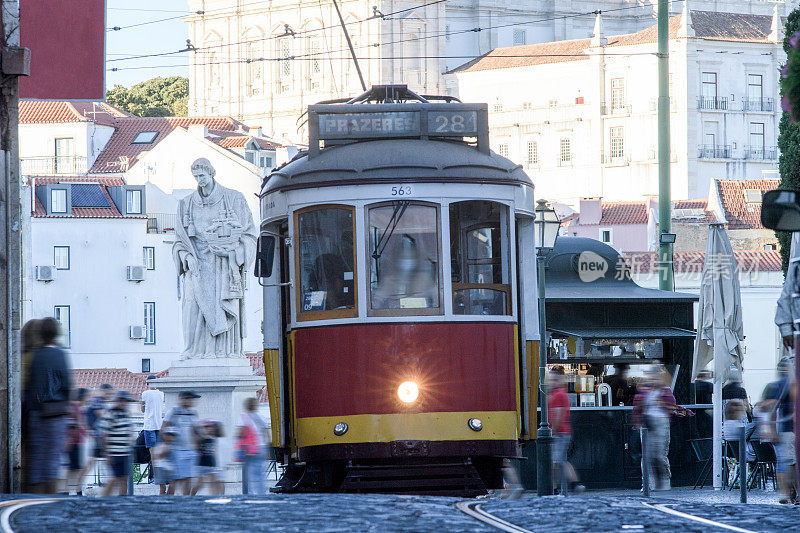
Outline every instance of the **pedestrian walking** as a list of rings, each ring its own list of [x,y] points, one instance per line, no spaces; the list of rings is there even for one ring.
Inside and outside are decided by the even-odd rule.
[[[794,399],[797,393],[795,380],[791,378],[794,372],[792,362],[787,357],[777,364],[778,380],[768,385],[765,395],[766,399],[764,408],[769,412],[768,418],[774,425],[773,441],[777,446],[777,475],[780,493],[779,501],[781,504],[798,503],[797,490],[794,421]]]
[[[634,399],[633,420],[634,427],[638,429],[645,427],[647,431],[647,457],[642,456],[642,473],[646,464],[650,467],[649,490],[671,490],[671,471],[668,457],[670,437],[670,422],[673,417],[688,416],[693,415],[691,411],[677,405],[669,384],[672,378],[663,368],[657,367],[648,373],[642,387]]]
[[[20,378],[23,388],[28,386],[29,375],[29,371],[34,351],[41,346],[41,340],[38,327],[40,322],[37,318],[25,323],[20,331],[21,343]],[[29,466],[30,444],[31,438],[28,426],[28,420],[29,416],[27,403],[23,392],[22,402],[21,431],[21,464],[25,473],[30,471]],[[27,485],[27,478],[23,481]],[[31,490],[27,486],[26,490]]]
[[[220,495],[224,494],[224,483],[222,480],[222,473],[217,465],[216,450],[217,452],[217,439],[223,437],[224,434],[221,423],[211,420],[205,420],[201,422],[203,433],[200,439],[197,483],[195,485],[191,494],[197,494],[204,484],[209,486],[210,493],[214,495]]]
[[[152,467],[154,472],[154,483],[159,484],[159,494],[163,495],[167,493],[167,486],[174,481],[174,466],[172,458],[172,445],[178,433],[176,429],[172,428],[166,428],[161,432],[159,440],[155,447],[150,449],[152,463]]]
[[[85,387],[73,391],[72,412],[69,421],[67,443],[68,468],[66,490],[70,494],[74,491],[76,495],[81,496],[82,492],[83,477],[85,472],[85,467],[83,457],[83,450],[85,438],[88,434],[88,429],[85,422],[84,410],[89,391]]]
[[[270,440],[269,431],[265,419],[257,412],[258,402],[254,396],[245,400],[239,437],[241,445],[239,449],[243,451],[243,480],[247,488],[246,494],[257,495],[262,495],[266,493],[266,475],[265,471],[266,447]]]
[[[85,410],[85,419],[91,441],[90,442],[91,449],[84,472],[84,475],[92,472],[98,460],[103,459],[105,455],[103,448],[103,437],[101,429],[101,423],[113,405],[116,392],[111,384],[105,383],[101,385],[99,393],[87,402]]]
[[[165,418],[162,428],[172,428],[177,432],[172,447],[172,458],[174,470],[174,482],[170,484],[168,494],[175,494],[180,490],[185,496],[190,494],[195,480],[198,457],[197,447],[201,429],[198,416],[194,408],[197,399],[200,395],[190,390],[184,390],[179,393],[178,401],[179,405],[170,409]]]
[[[133,422],[129,412],[129,404],[135,401],[127,391],[118,391],[114,404],[101,423],[101,429],[104,439],[104,446],[112,476],[111,480],[104,489],[103,495],[108,496],[117,494],[124,495],[127,491],[127,477],[132,474],[131,469],[132,465],[131,461],[132,447],[135,440],[135,434]]]
[[[28,439],[28,482],[30,491],[36,493],[56,493],[63,482],[61,475],[61,459],[66,446],[66,434],[68,419],[71,412],[70,398],[71,392],[71,377],[70,368],[65,351],[57,345],[61,330],[59,322],[52,318],[45,318],[36,325],[40,347],[34,349],[27,372],[27,378],[24,384],[23,411],[26,416],[26,431]]]
[[[552,447],[553,479],[554,487],[557,493],[559,484],[563,481],[571,485],[571,490],[577,492],[583,492],[586,488],[578,482],[577,475],[567,456],[571,440],[571,426],[570,403],[566,388],[565,376],[561,372],[553,371],[548,374],[548,420],[551,426],[553,436]]]
[[[149,450],[156,446],[163,419],[164,403],[164,393],[156,388],[154,382],[156,375],[149,375],[147,378],[148,389],[143,392],[141,396],[142,400],[141,409],[144,415],[143,428],[144,445]],[[152,461],[152,456],[149,462],[149,479],[152,480],[154,476]]]

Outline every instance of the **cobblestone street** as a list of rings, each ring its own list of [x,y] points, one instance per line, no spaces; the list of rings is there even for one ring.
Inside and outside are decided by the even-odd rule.
[[[71,498],[56,502],[21,508],[10,519],[11,530],[18,532],[59,531],[195,531],[199,528],[208,531],[275,531],[279,532],[316,531],[422,532],[430,531],[480,532],[497,530],[461,512],[456,506],[461,499],[417,496],[375,495],[270,495],[262,497],[232,496],[162,497],[143,496],[110,498]],[[736,503],[735,494],[680,490],[646,500],[633,493],[593,492],[577,496],[540,498],[528,493],[516,500],[489,498],[476,500],[483,510],[524,530],[539,532],[673,531],[706,532],[727,530],[721,526],[696,520],[703,519],[734,527],[734,531],[774,532],[796,530],[800,524],[800,508],[769,503],[753,503],[746,505]],[[695,518],[668,514],[663,509],[672,509]],[[754,501],[769,501],[757,497]]]

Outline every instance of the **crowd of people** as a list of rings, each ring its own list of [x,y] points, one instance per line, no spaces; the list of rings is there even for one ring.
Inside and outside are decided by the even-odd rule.
[[[225,484],[218,452],[218,439],[225,437],[222,423],[209,419],[200,419],[195,404],[200,395],[190,389],[179,392],[177,405],[164,414],[165,396],[155,385],[155,375],[147,376],[148,389],[143,392],[140,401],[127,391],[114,389],[111,384],[103,384],[95,391],[72,387],[71,371],[66,352],[59,346],[60,324],[53,317],[27,322],[22,330],[23,425],[22,430],[23,457],[27,492],[53,494],[58,493],[82,495],[87,474],[93,472],[98,461],[104,461],[108,475],[102,492],[104,496],[127,494],[129,477],[133,475],[133,462],[149,465],[149,481],[159,485],[159,494],[193,495],[204,489],[211,494],[225,494]],[[268,423],[259,413],[257,398],[247,398],[236,435],[234,460],[241,461],[245,488],[248,494],[264,494],[266,490],[266,452],[271,438]],[[142,431],[133,415],[133,404],[138,404],[143,415]]]

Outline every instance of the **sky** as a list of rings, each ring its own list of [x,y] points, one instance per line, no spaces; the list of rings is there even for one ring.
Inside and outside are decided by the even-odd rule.
[[[138,0],[134,2],[127,0],[106,0],[107,9],[106,32],[106,68],[120,68],[118,72],[106,71],[106,90],[118,84],[128,87],[151,78],[178,75],[188,77],[188,54],[178,54],[161,57],[154,57],[120,61],[116,60],[136,55],[177,51],[185,48],[188,35],[188,25],[177,17],[188,14],[188,2],[184,0]],[[149,24],[128,28],[123,27],[143,23]],[[109,31],[114,26],[122,27],[119,31]],[[173,19],[159,22],[151,22],[167,18]]]

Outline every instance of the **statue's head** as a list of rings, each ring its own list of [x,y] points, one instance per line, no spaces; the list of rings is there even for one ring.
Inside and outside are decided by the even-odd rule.
[[[200,187],[205,187],[214,182],[215,170],[208,159],[204,158],[199,158],[192,163],[191,168],[192,173],[197,182]]]

